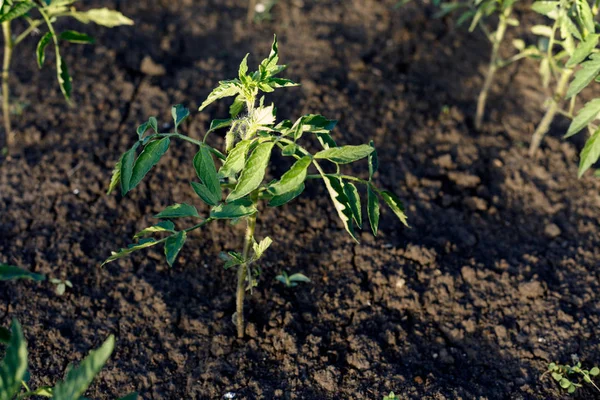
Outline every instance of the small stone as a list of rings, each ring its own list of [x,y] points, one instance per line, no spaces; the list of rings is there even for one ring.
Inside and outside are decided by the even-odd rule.
[[[161,76],[166,74],[166,70],[165,67],[155,62],[150,56],[147,56],[142,60],[140,68],[141,72],[147,75],[154,76]]]
[[[560,229],[556,224],[552,223],[545,226],[544,233],[548,238],[553,239],[561,235],[561,233],[562,233]]]

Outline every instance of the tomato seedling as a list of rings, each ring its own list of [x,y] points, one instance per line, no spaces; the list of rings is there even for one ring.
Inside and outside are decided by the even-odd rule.
[[[282,271],[282,273],[276,276],[276,280],[280,282],[285,285],[285,287],[289,288],[296,287],[300,283],[311,283],[310,279],[301,273],[295,273],[289,276],[286,271]]]
[[[103,367],[114,349],[115,339],[112,334],[97,350],[92,350],[86,358],[77,366],[69,365],[65,379],[53,386],[45,386],[32,390],[27,383],[29,374],[28,369],[28,355],[27,344],[21,326],[17,321],[13,320],[11,329],[0,328],[0,342],[6,345],[5,355],[0,364],[0,399],[7,400],[19,400],[29,397],[37,396],[51,398],[55,400],[69,400],[80,399]],[[137,393],[132,393],[119,400],[137,400]]]
[[[38,65],[41,69],[45,60],[45,51],[47,46],[52,44],[54,48],[57,78],[61,91],[67,102],[70,102],[72,86],[72,80],[65,62],[60,53],[60,43],[64,41],[82,44],[93,43],[94,39],[86,34],[70,30],[58,33],[53,26],[57,19],[64,17],[72,17],[85,24],[92,22],[107,27],[113,27],[121,25],[132,25],[133,21],[119,12],[106,8],[77,11],[73,5],[78,0],[0,0],[0,20],[4,42],[4,52],[2,74],[2,104],[5,134],[4,144],[0,142],[0,149],[7,147],[11,149],[15,144],[15,136],[11,129],[10,108],[10,91],[9,82],[12,57],[16,46],[31,35],[38,33],[41,26],[45,25],[48,31],[39,39],[36,52]],[[13,36],[11,24],[15,20],[23,20],[28,26],[17,35]]]
[[[594,383],[593,378],[597,377],[600,373],[600,369],[595,366],[589,370],[583,369],[580,362],[577,362],[574,366],[562,365],[555,363],[550,363],[548,366],[548,370],[542,375],[541,379],[549,373],[557,383],[570,394],[574,393],[576,389],[583,386],[581,382],[587,383],[594,387],[598,391],[600,392],[600,388]]]
[[[377,233],[380,215],[379,198],[383,200],[405,225],[406,217],[402,203],[393,193],[378,188],[372,179],[379,165],[373,144],[338,146],[331,134],[337,122],[318,115],[306,115],[293,122],[287,119],[276,123],[275,106],[265,104],[264,97],[258,98],[260,92],[270,93],[279,88],[298,86],[293,81],[277,77],[286,67],[278,64],[278,45],[275,37],[269,56],[260,63],[257,71],[249,73],[246,55],[240,65],[237,78],[220,82],[200,107],[200,111],[215,101],[227,97],[233,97],[229,118],[213,120],[203,140],[199,141],[179,132],[180,125],[189,116],[189,111],[179,104],[171,109],[174,122],[173,132],[159,133],[157,119],[153,117],[137,129],[138,139],[131,149],[125,152],[117,163],[109,188],[109,193],[120,185],[122,196],[134,189],[167,151],[173,138],[184,140],[200,147],[192,162],[199,180],[190,184],[199,199],[211,207],[208,216],[201,217],[196,207],[185,203],[172,205],[155,215],[161,222],[138,233],[135,237],[140,241],[112,254],[104,264],[123,257],[137,250],[163,244],[168,265],[172,266],[186,240],[188,233],[211,222],[222,220],[246,221],[246,231],[242,252],[228,252],[225,268],[237,268],[237,294],[235,319],[239,338],[244,336],[244,316],[243,309],[245,292],[255,287],[260,270],[256,264],[273,241],[268,237],[256,242],[255,233],[260,202],[265,202],[270,207],[279,207],[291,201],[304,191],[306,181],[322,180],[346,231],[356,240],[355,226],[362,227],[363,217],[359,192],[355,184],[362,185],[367,193],[367,214],[373,234]],[[277,147],[284,157],[290,158],[295,162],[280,178],[269,182],[264,181],[273,152]],[[368,158],[369,178],[363,179],[342,173],[341,166]],[[211,133],[227,127],[224,153],[210,146],[207,141]],[[308,135],[313,136],[323,149],[313,154],[301,145],[301,139],[306,139]],[[194,226],[179,230],[171,220],[188,217],[198,220]],[[150,236],[162,233],[168,235],[160,240]],[[220,160],[221,166],[217,169],[213,156]],[[315,174],[308,173],[311,166],[316,170]],[[327,162],[334,168],[324,167]],[[144,149],[136,156],[139,148]]]

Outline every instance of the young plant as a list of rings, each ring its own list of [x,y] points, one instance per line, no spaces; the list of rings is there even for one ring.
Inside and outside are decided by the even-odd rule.
[[[553,22],[548,25],[537,25],[532,27],[532,32],[541,37],[537,47],[531,47],[529,56],[539,62],[539,70],[544,88],[548,87],[553,78],[556,82],[552,97],[548,101],[549,105],[543,118],[537,127],[533,135],[528,154],[533,157],[536,153],[544,136],[548,131],[552,122],[557,114],[561,114],[573,120],[576,101],[576,95],[597,76],[600,69],[600,59],[595,54],[599,36],[596,32],[596,25],[594,18],[598,11],[597,7],[591,8],[587,0],[558,0],[556,1],[538,1],[533,3],[532,9],[537,12],[549,18]],[[589,103],[581,111],[581,117],[575,119],[566,137],[573,135],[589,125],[595,117],[592,113],[594,109],[599,110],[593,103]],[[582,68],[576,74],[573,82],[569,85],[573,73],[580,64]],[[570,100],[568,108],[564,109],[562,103],[565,98]]]
[[[51,281],[49,282],[55,285],[55,292],[58,296],[62,296],[65,292],[67,287],[72,288],[73,288],[73,286],[70,280],[65,280],[54,278],[53,278],[49,280]]]
[[[600,392],[600,388],[594,383],[593,378],[600,374],[600,369],[596,366],[589,370],[582,369],[579,361],[575,365],[571,366],[554,363],[550,363],[546,372],[542,375],[542,379],[545,375],[550,374],[555,381],[570,394],[574,393],[576,389],[583,386],[581,382],[587,383],[593,386],[596,390]]]
[[[19,400],[35,396],[51,398],[55,400],[70,400],[83,399],[83,395],[102,368],[113,351],[115,342],[114,336],[110,336],[97,350],[92,350],[86,358],[77,366],[70,365],[67,370],[65,379],[57,383],[54,387],[48,386],[40,387],[34,390],[30,389],[27,383],[29,374],[28,369],[28,356],[27,345],[20,324],[14,319],[11,329],[0,328],[0,342],[7,345],[4,358],[0,363],[0,400]],[[137,400],[137,393],[132,393],[119,400]]]
[[[45,51],[47,46],[52,43],[55,55],[57,78],[60,88],[67,102],[70,102],[72,86],[68,68],[60,54],[60,42],[65,41],[82,44],[93,43],[93,39],[86,34],[70,30],[58,33],[53,26],[57,19],[64,17],[72,17],[86,24],[91,22],[108,27],[113,27],[121,25],[132,25],[134,22],[119,12],[104,8],[85,11],[77,11],[73,5],[78,0],[0,0],[0,20],[4,41],[4,52],[2,74],[2,104],[5,134],[4,143],[0,141],[0,149],[7,147],[11,149],[15,143],[15,138],[11,128],[10,109],[10,90],[9,86],[10,70],[13,53],[17,45],[33,34],[38,34],[40,26],[45,25],[48,31],[39,39],[36,52],[38,65],[41,69],[45,60]],[[23,20],[28,27],[17,35],[13,35],[11,23],[15,20]]]
[[[442,16],[455,11],[461,12],[456,24],[460,25],[467,21],[471,21],[469,31],[472,32],[477,28],[481,30],[491,43],[492,49],[489,63],[483,86],[478,98],[475,120],[475,125],[477,129],[481,128],[482,123],[484,116],[488,94],[495,77],[497,70],[525,57],[528,55],[527,49],[517,49],[520,51],[508,59],[502,59],[499,53],[500,45],[503,43],[508,26],[519,26],[519,21],[512,17],[513,6],[516,0],[467,0],[465,1],[440,3],[441,10],[437,15]],[[485,19],[490,19],[493,15],[497,15],[498,20],[494,30],[486,24]]]
[[[394,392],[390,392],[389,395],[383,397],[383,400],[399,400],[401,399],[397,396],[396,396]]]
[[[276,276],[276,280],[277,280],[283,284],[288,288],[296,287],[300,283],[311,283],[310,279],[301,273],[295,273],[289,276],[286,271],[282,271],[282,273]]]
[[[265,105],[264,97],[259,97],[260,92],[270,93],[279,88],[298,86],[293,81],[277,77],[286,67],[278,64],[278,47],[275,37],[269,56],[260,63],[257,71],[248,73],[247,56],[241,62],[237,79],[221,81],[200,107],[200,111],[215,101],[227,97],[233,97],[229,118],[213,120],[203,140],[199,141],[183,134],[178,130],[190,111],[179,105],[172,108],[174,127],[172,132],[159,133],[157,119],[152,117],[137,129],[138,139],[131,149],[123,154],[115,168],[109,188],[109,193],[120,185],[122,196],[133,190],[167,151],[173,138],[193,143],[199,149],[192,163],[200,182],[191,182],[192,189],[202,201],[210,207],[209,215],[201,217],[195,206],[188,204],[174,204],[154,216],[162,221],[134,235],[138,242],[113,253],[104,264],[126,256],[135,251],[163,244],[168,265],[172,266],[189,233],[211,222],[222,220],[243,221],[247,224],[244,242],[241,252],[230,252],[225,268],[237,268],[237,286],[235,319],[238,337],[244,337],[244,314],[243,309],[245,293],[255,287],[258,270],[257,263],[272,242],[269,236],[257,242],[255,234],[260,205],[265,203],[270,207],[280,207],[303,193],[307,181],[322,180],[345,229],[356,242],[355,225],[361,228],[363,220],[360,196],[355,183],[363,186],[367,194],[367,215],[373,234],[377,233],[380,214],[379,198],[383,200],[405,225],[406,217],[402,203],[393,193],[377,188],[372,178],[379,167],[373,144],[338,146],[331,133],[337,123],[320,115],[306,115],[293,122],[289,120],[276,121],[274,104]],[[274,148],[278,148],[283,156],[295,162],[281,178],[268,182],[264,181]],[[342,173],[340,167],[368,157],[369,173],[367,180]],[[207,141],[211,133],[227,127],[224,153],[210,146]],[[172,220],[184,217],[196,219],[195,225],[178,230]],[[322,150],[312,154],[301,142],[314,137]],[[213,156],[222,164],[217,170]],[[162,238],[151,237],[157,234],[167,234]],[[316,173],[309,173],[309,168],[314,168]],[[139,148],[144,149],[136,156]]]

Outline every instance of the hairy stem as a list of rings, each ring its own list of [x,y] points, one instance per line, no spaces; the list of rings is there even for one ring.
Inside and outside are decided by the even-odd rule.
[[[498,27],[493,37],[493,44],[489,67],[485,78],[484,85],[480,93],[478,98],[475,122],[476,129],[480,129],[483,121],[488,94],[494,79],[495,74],[498,68],[499,62],[499,47],[503,40],[507,26],[507,20],[513,10],[510,6],[500,15]]]
[[[247,225],[244,242],[243,255],[244,263],[238,267],[236,302],[236,319],[237,335],[240,339],[244,337],[245,328],[244,323],[244,301],[246,289],[246,282],[248,274],[249,266],[248,260],[253,243],[257,217],[257,212],[247,218]]]
[[[10,21],[2,22],[2,28],[4,40],[4,52],[2,74],[2,104],[4,124],[5,134],[5,143],[0,144],[0,147],[4,147],[4,145],[10,149],[14,148],[14,136],[11,128],[10,111],[10,90],[9,85],[10,69],[13,47],[13,42],[11,30]]]
[[[559,78],[554,95],[552,98],[551,103],[543,118],[533,134],[529,150],[529,156],[533,157],[536,153],[544,136],[548,131],[553,120],[558,111],[561,102],[567,89],[570,77],[573,71],[569,69],[564,69]]]

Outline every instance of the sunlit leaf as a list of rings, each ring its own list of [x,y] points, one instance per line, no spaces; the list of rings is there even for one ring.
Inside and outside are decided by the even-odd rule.
[[[227,199],[229,202],[240,198],[248,194],[260,186],[263,180],[270,157],[274,142],[265,142],[260,144],[259,144],[249,157],[243,169],[239,180],[234,190],[229,195]]]
[[[192,205],[181,203],[172,205],[166,208],[161,212],[155,215],[154,218],[167,219],[174,218],[195,217],[199,217],[197,209]]]
[[[187,236],[185,231],[181,231],[171,236],[166,239],[164,249],[167,262],[170,267],[172,267],[178,255],[186,240]]]

